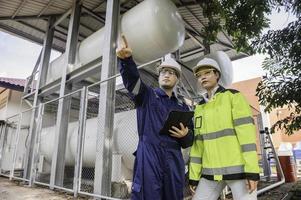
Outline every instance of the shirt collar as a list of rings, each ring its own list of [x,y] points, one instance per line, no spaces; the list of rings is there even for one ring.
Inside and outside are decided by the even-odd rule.
[[[205,101],[206,102],[208,102],[215,94],[223,91],[224,89],[225,91],[225,88],[219,85],[218,85],[212,90],[212,94],[210,99],[208,96],[208,92],[206,91],[201,94],[203,98]]]
[[[157,95],[164,97],[169,97],[166,93],[162,88],[155,88],[155,91]],[[169,98],[173,99],[172,98],[178,99],[175,94],[176,93],[172,92],[172,96]]]

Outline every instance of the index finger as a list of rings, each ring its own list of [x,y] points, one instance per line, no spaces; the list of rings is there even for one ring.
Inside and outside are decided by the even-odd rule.
[[[123,43],[124,43],[126,49],[127,47],[128,49],[128,43],[126,38],[125,35],[121,35]]]
[[[185,127],[181,121],[180,124],[181,129],[185,129]]]

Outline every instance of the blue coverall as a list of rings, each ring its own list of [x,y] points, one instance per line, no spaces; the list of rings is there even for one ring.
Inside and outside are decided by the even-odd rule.
[[[135,157],[132,191],[131,199],[136,200],[183,200],[183,192],[185,181],[185,165],[181,151],[181,147],[186,148],[192,145],[193,141],[193,134],[191,130],[185,137],[180,139],[164,134],[159,133],[170,111],[172,110],[189,111],[188,106],[175,97],[174,93],[170,98],[162,89],[158,88],[154,89],[144,84],[140,78],[138,70],[136,65],[132,57],[124,59],[118,59],[118,64],[124,85],[129,92],[136,105],[137,111],[137,118],[139,141],[136,152],[134,153]],[[192,130],[193,126],[188,128]]]

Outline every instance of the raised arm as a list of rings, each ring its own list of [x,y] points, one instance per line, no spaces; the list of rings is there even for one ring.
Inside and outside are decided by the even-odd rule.
[[[122,36],[122,40],[120,45],[116,52],[118,59],[118,67],[120,71],[125,88],[128,90],[133,100],[135,101],[136,105],[142,105],[147,90],[147,86],[143,83],[141,79],[138,71],[137,66],[132,57],[132,50],[129,48],[128,43],[125,37],[126,36]]]

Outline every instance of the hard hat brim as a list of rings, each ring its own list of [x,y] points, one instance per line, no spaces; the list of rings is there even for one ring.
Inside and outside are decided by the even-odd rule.
[[[181,76],[181,72],[177,67],[170,65],[161,65],[157,68],[158,72],[163,68],[170,68],[176,71],[179,78]]]

